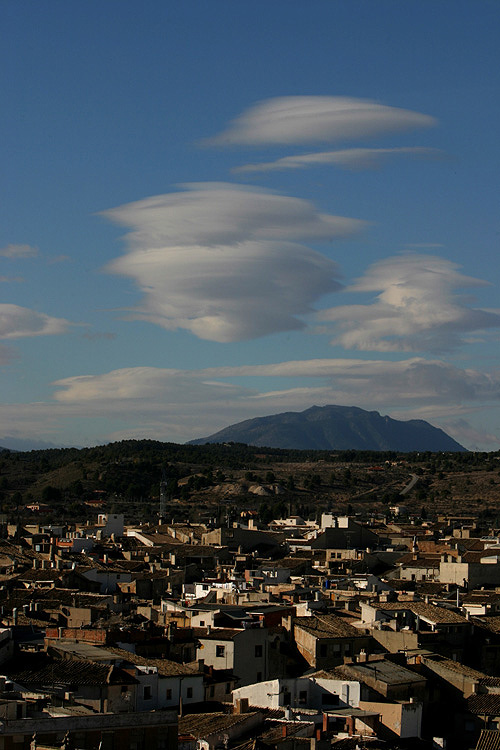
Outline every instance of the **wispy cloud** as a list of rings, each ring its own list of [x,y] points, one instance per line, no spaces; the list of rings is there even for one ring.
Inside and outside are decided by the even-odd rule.
[[[269,162],[247,164],[233,169],[233,173],[245,173],[304,169],[319,166],[334,166],[355,171],[379,168],[386,159],[395,156],[406,156],[429,159],[441,159],[445,157],[444,152],[438,149],[421,147],[399,147],[397,148],[358,148],[303,154],[285,157]]]
[[[332,322],[342,332],[333,339],[333,344],[339,344],[348,349],[380,351],[421,351],[438,352],[451,350],[465,341],[465,334],[493,329],[500,327],[500,312],[470,307],[470,300],[457,293],[458,289],[485,286],[487,282],[462,275],[457,264],[435,256],[409,253],[380,261],[372,265],[363,277],[346,291],[362,293],[380,292],[372,304],[344,305],[324,310],[319,314],[320,320]]]
[[[303,324],[298,316],[311,312],[312,306],[322,295],[340,289],[335,262],[302,244],[301,240],[327,240],[359,231],[364,225],[363,221],[319,213],[310,202],[257,189],[223,183],[186,185],[187,190],[153,197],[104,212],[106,218],[132,229],[126,236],[129,252],[107,265],[107,271],[133,278],[144,295],[140,306],[130,311],[130,318],[150,321],[168,329],[185,328],[201,338],[221,342],[237,341],[277,332],[302,328]]]
[[[143,435],[142,428],[159,438],[166,435],[171,427],[178,440],[202,436],[234,422],[251,417],[289,410],[302,410],[314,404],[356,405],[405,418],[422,416],[438,426],[454,422],[459,407],[461,418],[466,414],[466,408],[484,408],[484,404],[500,406],[500,373],[484,373],[471,369],[460,369],[441,360],[427,360],[417,357],[397,362],[378,360],[332,359],[287,361],[273,364],[207,368],[198,370],[181,370],[146,367],[127,368],[96,375],[70,377],[55,382],[55,413],[87,416],[118,416],[136,430],[136,435]],[[269,378],[300,379],[296,386],[269,388]],[[253,387],[248,387],[248,378],[252,378]],[[237,381],[244,377],[244,386]]]
[[[212,145],[235,145],[294,144],[350,140],[425,127],[435,126],[437,122],[433,117],[412,111],[384,105],[371,100],[334,96],[294,96],[275,98],[263,101],[251,107],[230,123],[226,130],[206,142]]]
[[[415,357],[396,362],[380,360],[342,359],[297,360],[261,365],[248,365],[187,370],[147,367],[123,368],[96,375],[88,374],[61,379],[53,383],[54,400],[29,404],[0,404],[0,423],[15,424],[20,437],[44,435],[52,440],[70,420],[75,426],[75,445],[89,442],[85,437],[88,427],[93,433],[97,421],[102,423],[101,439],[119,439],[129,436],[181,441],[209,434],[239,420],[288,410],[299,411],[316,404],[356,405],[366,409],[375,409],[399,419],[423,418],[447,431],[462,443],[472,447],[480,444],[490,450],[497,449],[499,436],[471,428],[466,417],[474,412],[476,420],[484,412],[486,425],[492,409],[500,407],[500,372],[485,373],[472,369],[462,369],[439,359],[430,360]]]
[[[52,317],[36,311],[16,305],[15,304],[0,304],[0,339],[14,339],[28,337],[47,335],[61,334],[66,332],[72,324],[65,319]]]
[[[18,258],[28,258],[37,256],[39,253],[38,248],[27,244],[9,244],[0,249],[0,257],[15,259]]]

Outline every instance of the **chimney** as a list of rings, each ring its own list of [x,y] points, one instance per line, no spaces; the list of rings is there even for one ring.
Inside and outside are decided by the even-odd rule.
[[[283,723],[282,726],[282,737],[285,738],[287,737],[288,727],[286,723]]]
[[[205,672],[204,671],[204,659],[198,659],[198,671],[201,673]]]
[[[363,663],[367,661],[367,655],[365,650],[363,649],[361,649],[358,656],[358,663]]]
[[[236,700],[234,713],[239,714],[243,714],[248,712],[249,704],[249,699],[247,698],[240,698]]]

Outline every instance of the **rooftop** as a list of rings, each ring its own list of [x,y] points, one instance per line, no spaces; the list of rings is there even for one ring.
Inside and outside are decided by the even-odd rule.
[[[317,615],[302,617],[298,617],[293,620],[294,625],[303,629],[319,638],[349,638],[364,636],[363,632],[353,626],[342,618],[334,614],[328,615]]]

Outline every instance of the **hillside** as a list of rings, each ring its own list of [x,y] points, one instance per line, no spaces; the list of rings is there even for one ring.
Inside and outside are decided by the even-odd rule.
[[[411,490],[404,493],[404,504],[417,515],[424,505],[428,512],[488,514],[495,519],[499,513],[500,453],[446,452],[423,452],[407,453],[345,450],[333,451],[305,451],[252,447],[241,444],[211,444],[200,446],[131,440],[87,449],[58,449],[24,452],[5,452],[0,455],[0,500],[3,512],[18,522],[59,523],[63,519],[95,519],[98,511],[123,512],[130,522],[150,521],[158,515],[160,482],[167,481],[167,519],[199,521],[216,518],[225,522],[236,520],[241,510],[257,510],[262,520],[292,512],[308,517],[333,508],[344,514],[349,507],[362,514],[386,513],[388,505],[402,499],[398,496],[411,482]],[[41,501],[46,506],[37,512],[26,507],[33,501]]]
[[[367,411],[357,407],[330,406],[318,407],[314,406],[302,412],[290,412],[247,420],[231,426],[205,438],[194,440],[189,444],[236,442],[256,446],[286,449],[315,450],[364,450],[408,452],[417,451],[443,451],[450,452],[467,450],[443,431],[422,420],[398,421],[374,411]]]

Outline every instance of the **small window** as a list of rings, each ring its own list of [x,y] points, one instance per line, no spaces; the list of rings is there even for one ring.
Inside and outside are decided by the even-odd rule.
[[[299,691],[299,703],[301,704],[305,704],[307,701],[307,692],[306,690],[304,691]]]
[[[223,645],[217,645],[216,648],[216,657],[221,658],[223,658],[225,655],[225,646]]]
[[[152,698],[152,687],[148,685],[144,687],[143,692],[143,696],[144,700],[151,700]]]
[[[215,686],[211,684],[209,692],[210,697],[214,697],[215,693]]]
[[[231,683],[226,683],[226,687],[225,691],[227,695],[228,694],[231,692]]]
[[[326,657],[327,655],[327,644],[321,644],[320,647],[319,652],[320,650],[320,656],[322,657]]]
[[[187,698],[192,698],[193,696],[193,688],[188,686],[186,694]]]
[[[255,657],[260,658],[258,657],[262,657],[263,653],[263,649],[262,645],[256,645],[255,648]]]
[[[166,698],[167,700],[171,700],[172,698],[172,689],[168,688],[167,687],[166,694]]]
[[[200,620],[200,627],[204,627],[205,626],[205,622],[204,620]]]
[[[262,672],[257,672],[257,676],[256,678],[257,682],[261,682],[262,680]]]

